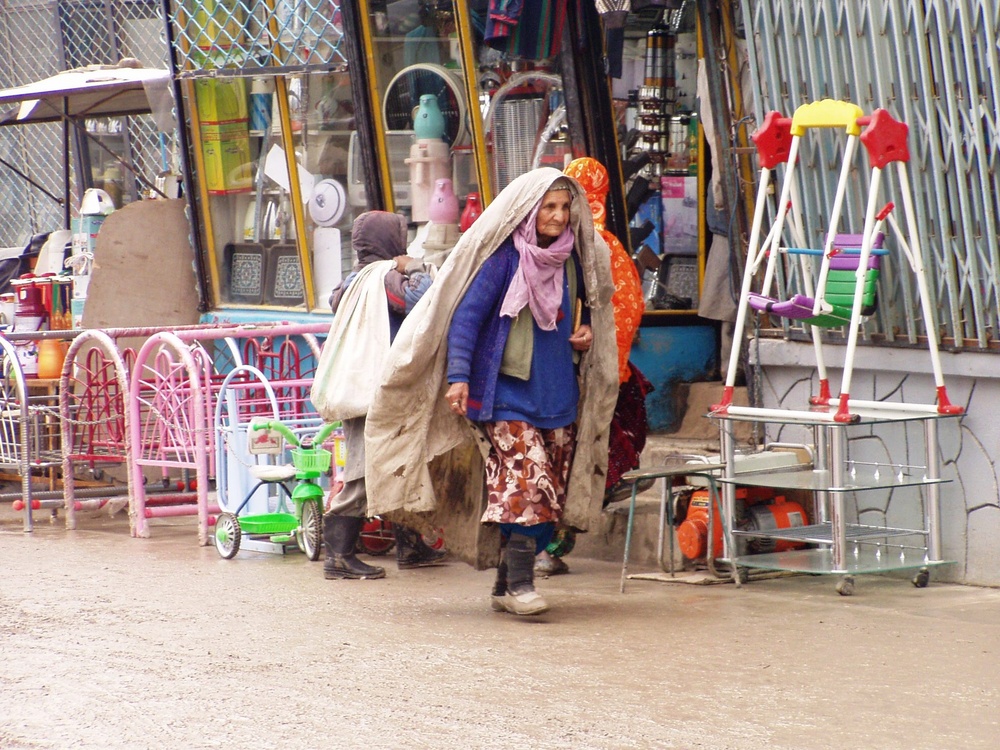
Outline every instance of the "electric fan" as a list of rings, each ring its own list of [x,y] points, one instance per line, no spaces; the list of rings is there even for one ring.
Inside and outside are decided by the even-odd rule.
[[[383,123],[386,131],[408,131],[413,129],[414,113],[423,94],[434,94],[445,119],[445,137],[450,146],[462,145],[467,137],[465,94],[462,82],[456,73],[442,66],[426,63],[417,63],[401,70],[390,81],[383,100]]]

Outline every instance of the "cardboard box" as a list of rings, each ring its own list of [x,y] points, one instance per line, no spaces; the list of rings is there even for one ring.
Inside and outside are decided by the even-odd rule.
[[[203,125],[208,125],[247,120],[248,116],[248,100],[246,79],[241,78],[197,79],[194,84],[196,104],[199,119]]]
[[[71,253],[75,255],[82,252],[94,252],[97,234],[101,226],[107,217],[103,215],[84,215],[79,217],[71,219]]]
[[[244,120],[230,123],[206,124],[201,125],[202,150],[205,166],[204,180],[208,194],[223,195],[249,192],[252,188],[252,166],[250,152],[248,121]]]

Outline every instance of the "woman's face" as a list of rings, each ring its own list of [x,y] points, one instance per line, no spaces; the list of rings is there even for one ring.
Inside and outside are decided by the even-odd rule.
[[[539,245],[545,247],[552,243],[564,230],[568,224],[570,218],[571,194],[568,190],[561,189],[547,191],[543,196],[536,220],[536,229]]]

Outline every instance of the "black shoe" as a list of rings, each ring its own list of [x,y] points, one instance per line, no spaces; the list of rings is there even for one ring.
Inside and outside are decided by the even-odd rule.
[[[630,499],[632,495],[633,483],[623,480],[621,480],[606,491],[603,503],[604,507],[613,502]],[[641,494],[655,485],[655,478],[648,477],[639,480],[637,494]]]
[[[326,555],[324,562],[324,578],[329,579],[376,579],[385,577],[385,569],[381,567],[371,566],[358,559],[354,551],[365,519],[335,515],[329,513],[323,516],[323,536]]]
[[[400,570],[428,567],[442,564],[447,556],[447,551],[433,549],[424,542],[420,534],[413,530],[397,524],[394,528],[396,540],[396,549],[397,565]]]
[[[324,561],[324,578],[329,579],[375,579],[384,578],[386,574],[385,568],[368,565],[353,555],[346,557],[340,556],[327,557]]]

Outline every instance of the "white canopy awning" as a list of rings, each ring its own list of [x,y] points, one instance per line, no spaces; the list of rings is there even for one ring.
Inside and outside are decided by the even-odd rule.
[[[166,70],[136,67],[96,67],[63,72],[31,84],[0,90],[0,125],[13,125],[60,121],[64,116],[75,120],[94,117],[107,117],[142,114],[158,111],[161,102],[170,102],[170,73]]]

